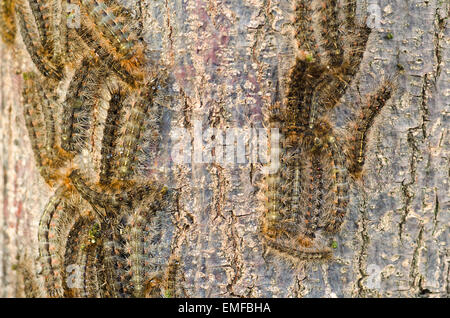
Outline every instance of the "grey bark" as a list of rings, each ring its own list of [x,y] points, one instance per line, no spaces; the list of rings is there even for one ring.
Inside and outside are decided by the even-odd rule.
[[[287,75],[295,60],[296,43],[291,22],[294,16],[292,0],[179,1],[142,0],[145,39],[150,56],[170,71],[168,85],[160,91],[161,103],[165,104],[161,149],[156,160],[169,185],[180,190],[176,213],[170,217],[173,242],[166,255],[179,260],[176,296],[210,297],[449,297],[449,174],[450,30],[448,24],[449,2],[444,0],[378,1],[381,12],[381,26],[372,31],[359,73],[344,97],[345,102],[354,101],[377,87],[383,77],[391,76],[403,67],[394,95],[380,113],[370,133],[363,179],[352,183],[350,207],[342,230],[336,238],[337,245],[332,261],[311,262],[285,258],[267,252],[262,242],[260,229],[263,207],[257,195],[261,174],[261,164],[218,165],[209,164],[175,165],[169,161],[171,145],[169,134],[176,127],[186,127],[192,133],[194,120],[200,120],[204,127],[264,127],[266,123],[263,115],[269,105],[284,98],[288,81]],[[1,76],[0,153],[1,160],[0,267],[0,297],[23,296],[24,280],[19,265],[24,255],[35,261],[37,256],[37,230],[40,214],[52,191],[42,181],[35,165],[20,106],[21,73],[33,68],[19,36],[14,47],[1,46],[0,72]],[[359,0],[358,7],[363,16],[368,3]],[[135,0],[127,5],[137,6]],[[393,39],[385,38],[391,32]]]

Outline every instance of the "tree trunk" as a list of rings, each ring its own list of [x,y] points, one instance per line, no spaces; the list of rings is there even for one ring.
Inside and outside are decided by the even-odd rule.
[[[167,260],[177,260],[174,297],[443,297],[449,295],[450,252],[449,247],[449,158],[450,52],[449,3],[441,0],[358,0],[359,19],[364,20],[368,6],[375,4],[379,7],[380,25],[372,29],[359,71],[342,99],[350,103],[373,91],[384,77],[393,77],[401,69],[393,95],[376,118],[367,138],[366,159],[361,179],[351,182],[349,209],[340,233],[336,236],[332,259],[324,261],[311,261],[284,257],[265,248],[260,230],[265,206],[258,194],[262,180],[261,163],[236,164],[200,163],[180,164],[170,160],[173,143],[169,135],[177,127],[185,127],[190,134],[192,145],[196,121],[200,122],[203,128],[260,128],[268,126],[265,115],[269,106],[277,102],[284,103],[289,82],[289,73],[295,63],[297,46],[294,27],[294,1],[282,0],[267,1],[141,0],[144,36],[149,56],[169,71],[169,78],[159,95],[164,106],[160,150],[155,161],[168,186],[178,190],[177,210],[170,216],[170,248],[164,252]],[[22,73],[34,68],[18,34],[13,46],[1,45],[1,170],[0,295],[4,297],[23,297],[27,277],[21,269],[23,258],[36,262],[38,257],[37,229],[42,211],[53,191],[42,180],[36,167],[21,108]],[[138,8],[137,0],[132,0],[127,5]]]

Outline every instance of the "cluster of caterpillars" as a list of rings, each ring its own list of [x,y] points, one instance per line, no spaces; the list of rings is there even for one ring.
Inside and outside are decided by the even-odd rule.
[[[360,178],[364,160],[368,132],[380,110],[391,96],[392,84],[387,80],[373,93],[368,95],[362,103],[353,105],[354,114],[347,121],[344,134],[338,133],[330,114],[333,109],[339,107],[341,98],[359,70],[370,32],[369,28],[356,22],[356,0],[301,0],[296,2],[296,35],[299,46],[299,55],[291,72],[289,87],[284,105],[276,104],[270,107],[267,118],[270,128],[279,128],[282,136],[280,143],[280,166],[277,173],[266,176],[264,184],[265,202],[265,212],[262,227],[262,235],[267,246],[273,250],[300,259],[318,260],[331,258],[332,254],[332,235],[338,233],[343,223],[349,201],[349,177]]]
[[[28,294],[57,297],[94,297],[159,296],[176,294],[177,259],[170,264],[160,251],[170,249],[170,235],[165,233],[174,193],[159,182],[140,174],[140,153],[146,156],[143,129],[148,117],[158,118],[158,110],[153,100],[161,83],[160,72],[149,74],[149,65],[131,13],[114,0],[3,0],[0,7],[1,35],[5,43],[14,43],[17,21],[23,42],[38,73],[24,73],[23,112],[36,163],[43,178],[55,191],[41,216],[38,233],[42,285],[29,283]],[[380,110],[390,97],[392,85],[387,81],[361,104],[353,106],[356,113],[345,126],[346,134],[338,134],[329,113],[338,106],[343,95],[358,71],[370,32],[368,28],[357,24],[355,0],[297,0],[296,22],[299,56],[292,70],[286,103],[273,105],[269,110],[268,121],[270,127],[278,127],[282,134],[279,172],[265,178],[265,211],[262,228],[264,241],[271,249],[301,259],[327,259],[333,253],[326,239],[339,231],[344,220],[349,200],[349,177],[359,178],[364,162],[367,134]],[[35,277],[34,273],[27,271],[27,277]]]
[[[42,213],[38,230],[40,273],[29,274],[42,282],[40,290],[26,290],[27,295],[57,297],[129,297],[160,296],[164,294],[165,279],[173,272],[167,264],[168,257],[162,256],[161,249],[169,250],[171,241],[165,232],[169,228],[171,204],[174,200],[172,190],[142,172],[141,163],[145,159],[147,143],[144,132],[146,122],[158,120],[161,110],[155,105],[154,98],[162,81],[161,72],[149,73],[149,61],[145,59],[143,42],[139,39],[134,16],[115,0],[6,0],[1,2],[2,37],[6,43],[14,43],[15,17],[18,23],[22,40],[38,72],[26,72],[23,77],[23,112],[36,163],[43,178],[55,191]]]

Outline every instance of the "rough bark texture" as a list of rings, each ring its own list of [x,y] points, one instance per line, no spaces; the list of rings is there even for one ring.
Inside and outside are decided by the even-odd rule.
[[[167,183],[180,190],[178,210],[172,217],[173,237],[170,254],[179,261],[176,283],[176,296],[197,297],[434,297],[449,296],[450,251],[449,246],[449,172],[450,30],[448,24],[449,2],[440,0],[380,0],[381,27],[372,31],[360,70],[343,99],[349,102],[372,91],[384,76],[391,75],[403,68],[394,94],[377,118],[370,132],[364,173],[361,181],[352,183],[350,207],[342,230],[338,236],[333,259],[325,262],[310,262],[284,258],[266,251],[261,238],[262,203],[256,196],[261,178],[261,166],[256,164],[225,165],[209,164],[175,165],[168,160],[171,147],[169,135],[172,127],[186,127],[192,132],[194,120],[200,120],[204,127],[264,127],[264,110],[275,101],[283,102],[288,80],[287,75],[295,61],[296,42],[292,22],[294,15],[292,0],[241,0],[219,1],[197,0],[143,0],[142,6],[145,19],[144,32],[150,56],[170,71],[170,79],[164,93],[166,106],[159,159],[160,168],[166,171]],[[0,151],[1,164],[0,263],[0,297],[24,296],[24,275],[19,262],[25,255],[33,260],[37,257],[37,227],[40,215],[51,191],[41,179],[35,165],[20,105],[21,73],[33,68],[19,35],[13,48],[2,45],[0,65],[1,78]],[[370,2],[358,1],[359,12],[364,12]],[[394,38],[385,37],[389,31]],[[132,0],[128,6],[138,5]]]

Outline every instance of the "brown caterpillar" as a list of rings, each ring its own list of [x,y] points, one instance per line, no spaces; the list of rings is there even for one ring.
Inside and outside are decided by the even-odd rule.
[[[33,62],[37,68],[44,76],[59,80],[62,78],[62,70],[61,66],[53,63],[52,60],[52,54],[48,52],[41,42],[39,32],[34,19],[33,14],[26,0],[15,0],[16,2],[15,10],[18,18],[22,39]]]
[[[127,13],[125,8],[116,4],[112,1],[90,0],[81,0],[82,5],[86,7],[86,11],[94,21],[96,21],[98,28],[102,30],[102,34],[109,40],[119,53],[123,55],[126,58],[132,58],[142,55],[142,46],[139,42],[130,22],[132,21],[131,16]]]
[[[164,188],[160,189],[156,188],[149,192],[147,198],[141,202],[135,211],[130,216],[129,221],[125,228],[128,258],[133,294],[136,297],[145,297],[149,292],[148,287],[153,284],[153,290],[149,293],[154,294],[161,288],[157,283],[165,265],[167,261],[164,255],[164,251],[168,252],[170,247],[170,240],[167,239],[167,221],[170,217],[167,202],[171,197]]]
[[[313,32],[318,52],[318,58],[320,59],[320,63],[332,67],[340,65],[342,62],[342,57],[343,53],[342,46],[340,42],[339,32],[338,9],[338,5],[337,7],[338,0],[322,0],[320,1],[312,1],[311,4],[312,15],[311,16],[312,20]]]
[[[112,77],[108,81],[106,86],[109,92],[108,108],[103,130],[103,134],[101,150],[100,169],[100,184],[107,184],[111,182],[113,176],[117,176],[117,172],[111,158],[115,157],[117,153],[116,150],[116,146],[123,118],[121,118],[125,100],[129,93],[127,89],[122,88],[119,81]]]
[[[54,30],[56,26],[56,22],[54,21],[59,14],[57,14],[56,9],[56,1],[52,0],[48,0],[44,1],[40,0],[28,0],[28,2],[32,11],[36,24],[40,37],[42,45],[46,52],[48,52],[49,56],[53,56],[53,53],[55,38]]]
[[[122,233],[125,226],[126,222],[122,216],[114,222],[110,224],[103,224],[102,231],[106,233],[104,241],[104,261],[106,266],[105,271],[105,275],[107,275],[107,282],[106,289],[111,297],[122,297],[131,295],[130,282],[131,278],[129,274],[128,267],[126,260],[128,256],[125,250],[125,241]]]
[[[0,3],[0,31],[3,42],[11,45],[14,43],[16,32],[16,27],[14,9],[14,0],[2,0]]]
[[[33,103],[40,104],[40,108],[43,116],[45,131],[45,138],[43,142],[43,151],[46,155],[46,160],[45,164],[54,167],[60,166],[63,163],[56,157],[62,154],[58,151],[59,147],[56,138],[56,120],[55,116],[57,107],[57,103],[51,93],[48,93],[45,87],[41,84],[41,80],[37,74],[30,72],[24,74],[25,84],[27,91],[23,94],[29,94],[28,101],[31,97]]]
[[[64,257],[64,297],[96,297],[101,294],[101,286],[104,282],[101,281],[99,265],[102,263],[97,262],[100,252],[99,248],[101,244],[99,233],[93,233],[94,228],[98,228],[98,224],[91,217],[87,216],[78,215],[73,221],[70,231],[67,236],[67,240]]]
[[[111,80],[111,85],[107,85],[110,92],[110,96],[105,124],[104,125],[102,142],[101,155],[100,178],[100,183],[107,184],[111,182],[111,178],[117,175],[117,171],[114,171],[114,166],[111,159],[112,157],[116,156],[116,145],[118,137],[120,131],[122,110],[125,99],[128,94],[126,90],[122,89],[118,81]]]
[[[133,183],[124,184],[120,183],[114,184],[110,184],[107,189],[102,190],[102,187],[94,184],[89,185],[83,178],[79,170],[73,170],[69,177],[75,187],[82,197],[94,207],[99,206],[103,208],[110,208],[110,212],[117,211],[122,206],[132,207],[142,200],[144,196],[150,193],[165,193],[169,190],[165,186],[161,186],[157,184],[152,184],[151,182],[139,184]]]
[[[80,6],[82,15],[80,28],[76,29],[79,36],[85,41],[87,45],[91,47],[103,62],[111,68],[116,74],[120,76],[123,81],[134,87],[143,81],[144,77],[142,69],[143,51],[133,46],[141,44],[131,41],[134,50],[126,49],[129,45],[122,43],[120,48],[125,49],[125,55],[122,50],[118,50],[107,36],[98,30],[97,25],[105,25],[107,20],[102,22],[103,17],[98,14],[102,11],[105,13],[108,19],[108,24],[114,24],[115,28],[109,28],[113,35],[113,39],[117,41],[121,38],[119,29],[120,21],[116,21],[112,15],[104,10],[102,4],[97,6],[98,10],[94,13],[89,10],[89,5],[95,2],[87,1],[71,0],[71,2]]]
[[[294,241],[285,241],[277,239],[265,237],[265,243],[271,248],[277,251],[287,255],[298,259],[311,260],[323,260],[327,259],[331,257],[332,253],[331,249],[327,247],[304,247],[300,245]]]
[[[149,88],[137,93],[135,98],[128,98],[125,104],[127,112],[125,119],[125,124],[121,134],[120,135],[121,137],[118,141],[118,152],[119,156],[118,163],[118,169],[119,179],[126,180],[133,176],[136,172],[138,161],[137,157],[138,151],[138,143],[143,138],[144,120],[147,119],[147,114],[153,103],[153,96],[155,93],[156,87],[156,83],[152,83]]]
[[[328,177],[328,182],[324,187],[329,191],[325,195],[323,208],[326,212],[322,218],[321,222],[326,232],[332,234],[338,232],[344,220],[345,215],[347,211],[347,207],[349,200],[349,190],[347,165],[347,160],[345,156],[343,147],[339,144],[334,136],[330,134],[325,141],[326,143],[326,151],[328,154],[324,156],[325,162],[325,166],[329,168],[324,172]]]
[[[86,146],[87,138],[87,132],[91,125],[90,120],[93,108],[94,100],[94,93],[97,87],[97,81],[101,73],[94,65],[90,58],[85,58],[81,65],[81,71],[76,73],[72,79],[69,87],[65,102],[63,104],[63,108],[61,124],[61,147],[66,151],[79,153]]]
[[[177,259],[173,259],[169,261],[169,265],[167,266],[165,284],[165,291],[164,296],[167,298],[174,298],[179,297],[177,290],[177,285],[178,277],[180,269],[180,261]]]
[[[36,276],[35,267],[33,263],[31,263],[29,255],[25,252],[20,258],[19,265],[19,271],[21,274],[24,286],[24,293],[26,298],[34,298],[41,297],[41,292],[40,287],[37,281]]]
[[[84,245],[92,245],[92,235],[87,238],[78,232],[74,234],[74,231],[78,231],[77,226],[80,219],[84,222],[94,223],[92,219],[85,216],[81,216],[80,209],[84,208],[84,204],[77,198],[66,187],[62,186],[57,189],[54,195],[50,200],[45,211],[41,218],[39,229],[40,254],[46,283],[45,287],[47,294],[51,297],[61,297],[68,294],[67,287],[67,267],[71,264],[82,265],[82,259],[85,255],[80,255]],[[77,259],[71,259],[71,255],[77,255]],[[72,203],[68,201],[70,198],[75,199]],[[76,243],[72,243],[75,238]],[[74,204],[78,205],[75,208]]]
[[[63,294],[62,287],[61,272],[60,265],[56,256],[56,262],[54,261],[55,257],[54,252],[50,246],[50,225],[52,220],[57,212],[58,208],[63,204],[62,199],[62,195],[65,190],[62,186],[55,193],[48,203],[41,217],[38,230],[39,248],[39,252],[42,268],[42,272],[44,276],[45,284],[46,289],[50,297],[58,297]]]
[[[56,133],[54,112],[55,104],[53,97],[50,97],[40,83],[39,78],[36,74],[31,72],[23,74],[24,82],[24,86],[22,94],[24,99],[24,114],[26,125],[32,146],[35,159],[41,175],[49,185],[53,185],[55,181],[63,171],[57,171],[70,156],[61,149],[56,141]]]
[[[349,170],[354,176],[360,176],[360,173],[364,164],[367,134],[372,126],[377,115],[384,106],[391,96],[392,92],[392,81],[385,81],[376,92],[365,97],[366,101],[362,105],[361,109],[355,120],[348,125],[348,129],[353,129],[356,134],[350,136],[348,143],[349,144],[348,151],[351,163]]]
[[[38,93],[38,90],[35,85],[34,73],[24,73],[23,77],[24,79],[24,85],[22,94],[24,101],[23,106],[23,110],[25,121],[36,162],[39,168],[42,167],[45,161],[45,155],[44,151],[46,142],[45,137],[45,121],[40,101],[40,97]]]
[[[131,276],[131,282],[133,285],[133,295],[136,297],[143,297],[144,293],[145,276],[148,272],[146,267],[147,259],[146,261],[145,240],[145,236],[149,230],[147,222],[148,215],[146,213],[142,213],[140,208],[131,218],[130,222],[131,227],[128,231],[129,240],[129,259]]]

